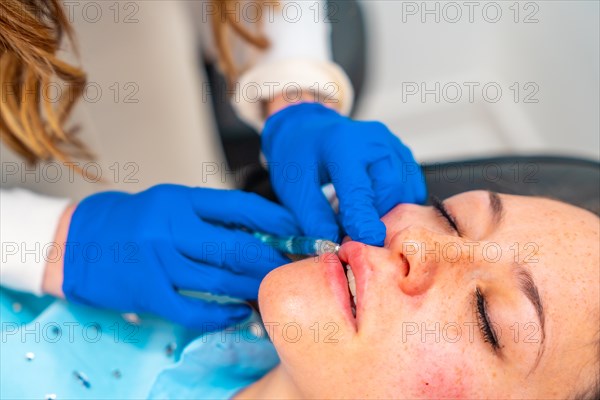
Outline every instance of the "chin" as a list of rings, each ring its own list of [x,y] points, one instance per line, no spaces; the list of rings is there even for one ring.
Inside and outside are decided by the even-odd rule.
[[[285,270],[292,264],[288,264],[277,268],[268,273],[262,281],[259,288],[258,299],[259,309],[263,320],[267,319],[272,320],[272,316],[277,315],[274,308],[280,303],[281,290],[285,290],[286,282],[286,276],[290,275]]]
[[[271,324],[275,328],[268,331],[274,344],[278,345],[277,340],[280,335],[286,336],[286,326],[295,325],[303,332],[302,337],[294,347],[300,347],[301,343],[307,341],[306,345],[311,347],[315,345],[314,341],[310,340],[316,326],[320,327],[322,335],[327,335],[325,328],[335,326],[338,333],[337,337],[340,339],[345,336],[346,330],[354,331],[347,320],[346,311],[341,308],[338,299],[330,282],[331,278],[327,271],[328,265],[321,256],[319,259],[311,258],[285,265],[272,271],[263,279],[259,291],[259,307],[264,325]],[[294,342],[289,340],[281,344],[288,348],[287,343]],[[294,333],[291,326],[288,333]]]
[[[304,260],[287,264],[271,271],[263,280],[260,286],[258,295],[259,307],[262,318],[265,323],[277,323],[283,325],[289,322],[296,322],[311,311],[308,302],[311,297],[310,292],[316,285],[310,274],[311,260]]]

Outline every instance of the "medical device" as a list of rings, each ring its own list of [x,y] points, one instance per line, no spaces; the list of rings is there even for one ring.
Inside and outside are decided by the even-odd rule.
[[[313,256],[327,254],[335,254],[339,251],[340,245],[334,242],[324,239],[315,238],[300,236],[292,236],[282,237],[260,232],[252,232],[253,236],[257,238],[262,242],[274,248],[282,253],[292,255],[298,255]]]

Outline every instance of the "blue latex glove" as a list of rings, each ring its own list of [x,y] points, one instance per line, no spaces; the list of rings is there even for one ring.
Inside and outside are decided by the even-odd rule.
[[[199,291],[245,299],[256,299],[260,281],[269,271],[291,261],[245,231],[228,229],[223,226],[240,226],[281,235],[298,234],[294,217],[283,208],[254,194],[244,192],[185,187],[176,185],[159,185],[138,194],[115,192],[104,192],[86,198],[76,208],[70,224],[64,263],[63,292],[68,300],[93,306],[118,310],[124,312],[150,312],[192,328],[202,328],[216,324],[224,327],[247,317],[252,310],[245,304],[220,304],[180,295],[176,289]]]
[[[379,218],[399,203],[423,203],[426,198],[426,189],[422,172],[408,148],[384,125],[378,122],[357,122],[317,103],[305,103],[285,108],[267,119],[262,136],[262,150],[268,162],[274,190],[281,202],[293,212],[306,235],[339,240],[339,230],[334,213],[321,191],[321,185],[333,182],[339,201],[339,216],[342,227],[352,239],[373,245],[383,245],[386,233],[385,226]]]

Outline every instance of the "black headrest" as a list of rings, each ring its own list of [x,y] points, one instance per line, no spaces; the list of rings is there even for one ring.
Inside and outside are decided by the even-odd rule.
[[[566,157],[540,156],[508,156],[424,165],[424,172],[430,194],[445,198],[465,191],[481,189],[496,191],[502,193],[549,197],[587,209],[597,214],[600,212],[600,166],[598,162]]]

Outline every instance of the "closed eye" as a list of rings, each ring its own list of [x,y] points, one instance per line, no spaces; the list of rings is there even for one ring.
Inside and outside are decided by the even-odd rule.
[[[497,351],[501,348],[498,340],[498,336],[494,329],[489,317],[487,310],[487,303],[485,298],[481,290],[477,287],[475,291],[475,299],[477,318],[479,327],[485,342],[489,343],[493,350]]]
[[[446,222],[448,224],[449,228],[456,232],[460,237],[461,235],[457,225],[455,218],[449,212],[442,201],[436,196],[431,196],[431,202],[434,208],[438,213]]]

